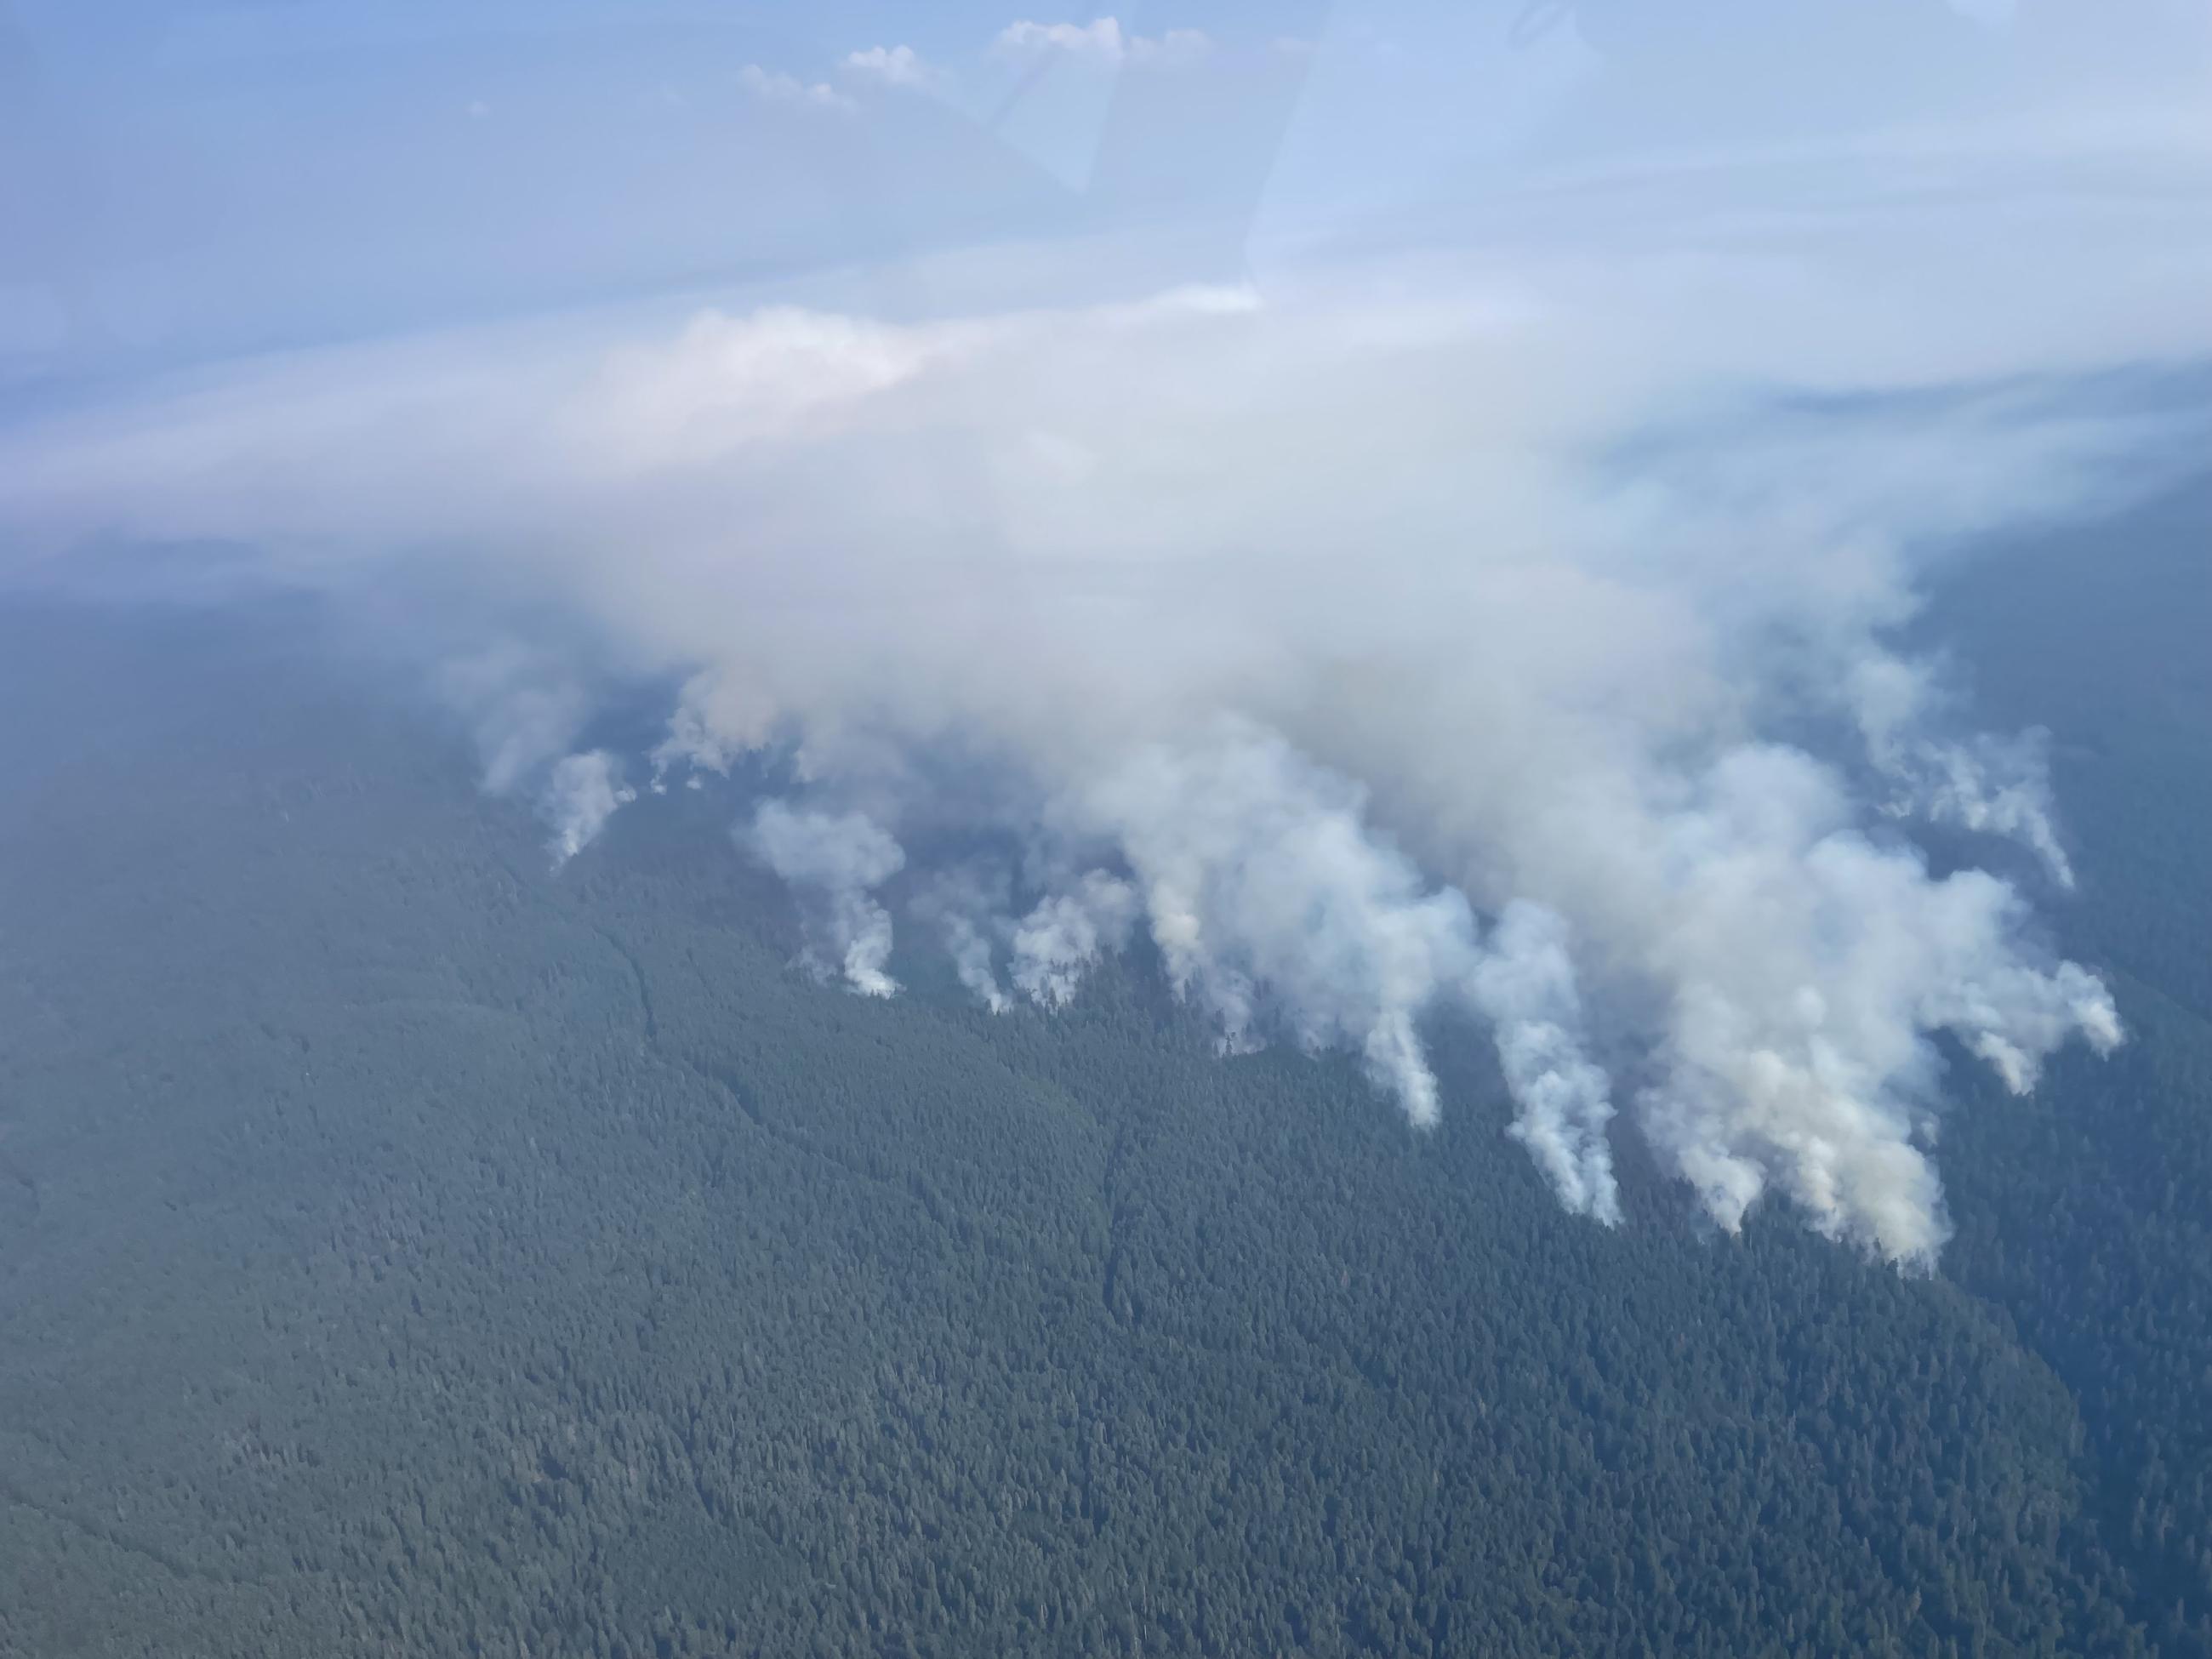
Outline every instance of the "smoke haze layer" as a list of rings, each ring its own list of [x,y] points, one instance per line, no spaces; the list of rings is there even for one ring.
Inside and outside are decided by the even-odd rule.
[[[1931,1152],[1948,1038],[2019,1092],[2068,1042],[2108,1050],[2124,1034],[2106,987],[2042,943],[2030,896],[2062,902],[2075,878],[2035,734],[1976,732],[1942,665],[1898,645],[1929,564],[1987,532],[2144,486],[2187,436],[2080,378],[2113,362],[2182,361],[2212,346],[2201,241],[2158,242],[2173,205],[2206,200],[2203,146],[2166,131],[2087,124],[1963,136],[1942,127],[1765,155],[1750,185],[1693,155],[1509,193],[1485,238],[1267,252],[1242,278],[1097,296],[1091,250],[1006,248],[967,270],[880,273],[895,305],[775,293],[265,358],[0,430],[0,525],[48,573],[90,541],[249,547],[262,577],[351,596],[463,582],[483,637],[436,647],[433,678],[480,747],[488,788],[531,794],[565,864],[635,803],[624,762],[660,788],[766,750],[790,761],[791,787],[733,830],[798,896],[815,969],[859,994],[888,997],[910,825],[969,829],[1019,849],[1001,868],[924,872],[909,917],[986,1007],[1065,1006],[1097,960],[1142,933],[1231,1051],[1275,1040],[1353,1054],[1416,1127],[1446,1113],[1424,1024],[1459,1010],[1492,1030],[1520,1142],[1571,1210],[1619,1223],[1613,1137],[1628,1124],[1725,1229],[1775,1194],[1814,1228],[1903,1262],[1931,1262],[1949,1231]],[[595,686],[679,684],[649,753],[584,745]],[[2052,189],[2050,147],[2157,181],[2158,195],[2113,204]],[[1924,823],[1968,834],[1996,869],[1936,870],[1911,836]]]

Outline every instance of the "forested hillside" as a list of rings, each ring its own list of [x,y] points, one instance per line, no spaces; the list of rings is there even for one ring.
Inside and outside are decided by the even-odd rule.
[[[732,845],[744,786],[650,798],[556,875],[524,809],[480,795],[467,750],[416,709],[370,696],[295,622],[18,607],[0,629],[0,1648],[25,1655],[707,1654],[2212,1655],[2212,988],[2203,943],[2212,931],[2212,722],[2202,525],[2183,505],[2127,576],[2084,595],[2085,566],[2055,551],[1971,572],[1947,617],[1994,717],[2050,724],[2086,891],[2054,916],[2070,948],[2112,971],[2136,1040],[2108,1064],[2072,1058],[2023,1102],[1969,1079],[1940,1152],[1959,1234],[1936,1277],[1909,1277],[1809,1235],[1778,1206],[1729,1239],[1632,1160],[1621,1229],[1569,1217],[1503,1133],[1509,1111],[1486,1042],[1437,1031],[1444,1125],[1418,1137],[1348,1062],[1278,1051],[1224,1060],[1140,953],[1098,976],[1065,1014],[982,1012],[920,952],[893,1001],[842,995],[799,971],[789,897]]]
[[[1981,1097],[1954,1120],[1944,1165],[1961,1232],[1945,1259],[1946,1274],[2011,1311],[2024,1338],[2075,1390],[2089,1431],[2102,1521],[2115,1553],[2130,1563],[2134,1597],[2172,1653],[2212,1652],[2212,483],[2201,482],[2116,525],[2064,531],[2033,547],[2008,546],[1942,596],[1927,629],[1955,641],[1983,705],[1997,722],[2040,720],[2054,728],[2053,769],[2073,838],[2084,851],[2083,892],[2057,912],[2069,946],[2103,963],[2121,988],[2134,1041],[2103,1064],[2069,1058],[2028,1101]]]

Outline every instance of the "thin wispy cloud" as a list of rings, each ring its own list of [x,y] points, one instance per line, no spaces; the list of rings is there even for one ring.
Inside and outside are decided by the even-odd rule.
[[[858,107],[852,97],[824,82],[806,83],[787,72],[768,70],[750,63],[738,70],[738,83],[749,94],[766,103],[848,114]]]

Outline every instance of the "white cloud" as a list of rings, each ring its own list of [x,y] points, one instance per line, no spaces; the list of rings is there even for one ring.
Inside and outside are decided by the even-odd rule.
[[[1172,28],[1156,37],[1126,33],[1115,16],[1097,18],[1088,24],[1043,23],[1025,20],[1009,24],[995,40],[995,54],[1018,62],[1031,62],[1056,54],[1116,68],[1127,65],[1173,69],[1188,68],[1203,60],[1212,50],[1212,41],[1202,30]]]
[[[738,71],[738,83],[747,93],[763,101],[783,106],[848,113],[857,107],[854,99],[825,82],[805,83],[787,72],[768,70],[757,64],[747,64]]]
[[[939,78],[938,72],[908,46],[901,45],[889,47],[878,46],[853,52],[842,60],[842,68],[850,75],[890,87],[911,89],[925,89],[935,84]]]

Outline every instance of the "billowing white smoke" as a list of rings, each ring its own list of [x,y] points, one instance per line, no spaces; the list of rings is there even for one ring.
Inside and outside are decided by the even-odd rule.
[[[625,785],[621,759],[604,750],[565,753],[588,717],[592,701],[580,683],[556,655],[506,639],[443,663],[434,675],[439,691],[468,726],[482,761],[483,787],[495,796],[533,791],[538,814],[553,830],[546,847],[556,871],[595,840],[617,810],[636,800],[636,792]]]
[[[933,924],[961,985],[994,1014],[1006,1012],[1013,1004],[999,981],[994,960],[994,934],[1006,930],[1003,917],[1008,901],[1005,879],[989,880],[975,868],[939,872],[913,902],[912,908],[917,918]]]
[[[589,697],[568,668],[554,654],[505,639],[443,664],[435,676],[440,691],[470,727],[482,760],[485,790],[505,795],[545,771],[566,750],[590,714]]]
[[[866,803],[872,817],[771,802],[741,838],[799,892],[817,957],[857,991],[888,995],[891,919],[876,891],[904,862],[884,824],[910,808],[1037,842],[1039,878],[1005,907],[943,906],[932,920],[983,1002],[1067,1003],[1088,966],[1141,923],[1177,982],[1239,1047],[1271,1036],[1354,1052],[1416,1123],[1447,1109],[1420,1038],[1425,1013],[1458,1006],[1493,1025],[1522,1140],[1571,1206],[1607,1221],[1619,1214],[1607,1136],[1617,1106],[1727,1227],[1777,1192],[1821,1230],[1905,1261],[1929,1258],[1948,1229],[1929,1150],[1945,1031],[2020,1089],[2060,1042],[2118,1041],[2115,1009],[2093,975],[2039,951],[2020,896],[1987,874],[1932,878],[1891,811],[2023,840],[2063,884],[2069,874],[2033,744],[1972,734],[1891,643],[1914,606],[1917,552],[2075,496],[2139,431],[1970,396],[1923,397],[1771,432],[1759,410],[1722,407],[1696,443],[1727,465],[1644,464],[1625,441],[1718,386],[1809,385],[1840,392],[2065,370],[2212,336],[2189,262],[2093,256],[2064,200],[1991,178],[2002,235],[1850,191],[1832,231],[1814,212],[1719,216],[1710,257],[1686,265],[1679,212],[1698,181],[1659,179],[1648,246],[1626,212],[1553,242],[1117,302],[890,321],[776,305],[523,346],[507,338],[270,362],[113,418],[93,409],[0,439],[0,522],[16,545],[52,552],[90,532],[267,545],[291,577],[421,546],[468,549],[480,586],[589,626],[594,671],[685,679],[655,775],[786,745],[813,800]],[[460,673],[452,692],[477,727],[495,787],[566,775],[586,836],[623,789],[564,761],[588,708],[532,660]],[[1990,305],[2027,267],[2069,283],[2063,308]],[[1821,759],[1777,740],[1804,726],[1856,731],[1859,752]],[[2184,218],[2161,197],[2125,225],[2149,247]],[[1598,1035],[1635,1088],[1617,1099],[1584,1046]],[[927,778],[958,775],[980,793],[951,799]],[[1970,145],[1942,164],[2002,173]]]
[[[904,852],[888,833],[860,812],[830,813],[795,808],[773,799],[759,807],[744,839],[763,862],[812,902],[808,926],[823,940],[829,963],[813,956],[812,965],[826,973],[832,963],[851,989],[866,995],[888,998],[900,988],[886,970],[893,944],[893,920],[872,891],[904,866]]]
[[[1912,816],[2016,841],[2036,854],[2054,884],[2069,890],[2075,884],[2072,866],[2058,836],[2041,732],[2008,736],[1983,733],[1964,739],[1926,736],[1929,705],[1936,697],[1926,666],[1875,653],[1856,665],[1851,683],[1856,715],[1872,763],[1898,792],[1887,809],[1895,816]]]
[[[1012,1003],[997,982],[990,939],[969,916],[957,913],[946,913],[941,924],[946,950],[953,960],[959,981],[995,1013],[1006,1012]]]
[[[1147,750],[1083,793],[1080,809],[1091,826],[1113,837],[1137,875],[1152,932],[1174,982],[1213,1011],[1231,1048],[1249,1046],[1270,1009],[1310,1050],[1352,1047],[1420,1128],[1439,1121],[1442,1100],[1418,1030],[1425,1014],[1454,1002],[1486,1016],[1494,1029],[1505,1079],[1517,1107],[1513,1133],[1531,1148],[1568,1207],[1611,1223],[1620,1214],[1603,1129],[1611,1115],[1607,1075],[1583,1054],[1579,999],[1560,918],[1527,900],[1510,902],[1493,943],[1485,947],[1466,896],[1453,888],[1431,888],[1411,861],[1367,824],[1364,791],[1299,757],[1280,737],[1230,722],[1189,750]]]
[[[1044,1007],[1064,1008],[1074,995],[1086,971],[1103,952],[1119,950],[1126,944],[1139,910],[1137,893],[1127,883],[1103,871],[1093,870],[1071,887],[1042,898],[1012,931],[1012,978],[1018,989]]]
[[[1441,1113],[1437,1089],[1416,1030],[1417,1020],[1449,988],[1468,981],[1479,954],[1471,909],[1457,892],[1431,890],[1408,860],[1370,834],[1359,788],[1302,760],[1277,736],[1231,723],[1188,748],[1148,747],[1077,793],[1066,809],[1082,829],[1110,839],[1133,869],[1155,945],[1177,990],[1196,997],[1218,1018],[1225,1048],[1244,1051],[1262,1040],[1264,1013],[1274,1011],[1299,1042],[1314,1051],[1348,1045],[1362,1053],[1375,1079],[1395,1095],[1415,1125],[1432,1126]]]
[[[988,879],[971,868],[939,873],[916,898],[912,907],[917,917],[933,925],[963,986],[993,1013],[1006,1013],[1016,1003],[999,978],[998,957],[1006,954],[1012,990],[1044,1010],[1062,1010],[1073,1000],[1088,971],[1106,954],[1125,947],[1141,908],[1137,894],[1126,880],[1097,868],[1051,887],[1024,915],[1012,910],[1012,884],[1003,872]]]
[[[1940,1058],[1929,1036],[1948,1030],[1992,1065],[2016,1092],[2032,1085],[2042,1060],[2076,1034],[2104,1050],[2119,1040],[2118,1020],[2103,985],[2074,963],[2040,963],[2025,937],[2026,907],[2012,888],[1977,870],[1935,880],[1909,846],[1876,843],[1860,828],[1834,774],[1794,750],[1753,744],[1727,754],[1672,812],[1625,825],[1620,874],[1650,884],[1650,912],[1615,935],[1643,955],[1626,967],[1666,1003],[1658,1045],[1663,1075],[1639,1103],[1646,1131],[1662,1156],[1698,1189],[1713,1216],[1732,1230],[1764,1192],[1779,1186],[1823,1233],[1866,1239],[1895,1259],[1929,1260],[1948,1236],[1937,1182],[1922,1146],[1936,1103]]]
[[[1494,1024],[1502,1069],[1520,1110],[1508,1131],[1528,1148],[1570,1210],[1611,1224],[1621,1217],[1606,1128],[1613,1114],[1607,1074],[1583,1057],[1583,1015],[1565,924],[1557,915],[1524,900],[1509,903],[1474,974],[1473,1002]]]
[[[1186,746],[1149,745],[1054,801],[1045,815],[1051,833],[1073,845],[1106,845],[1134,880],[1095,868],[1048,894],[1017,923],[1006,923],[1017,988],[1046,1007],[1065,1006],[1101,952],[1119,948],[1141,915],[1176,989],[1211,1012],[1227,1050],[1249,1050],[1279,1027],[1310,1051],[1351,1047],[1418,1127],[1438,1122],[1443,1103],[1419,1030],[1425,1017],[1444,1006],[1472,1010],[1491,1022],[1517,1114],[1513,1133],[1530,1147],[1569,1208],[1610,1223],[1620,1214],[1603,1129],[1611,1115],[1607,1075],[1583,1056],[1581,1006],[1560,919],[1534,903],[1514,902],[1487,946],[1462,894],[1435,885],[1368,823],[1364,790],[1298,755],[1281,736],[1241,720],[1224,720]],[[985,957],[976,984],[989,1000],[1000,997]],[[971,926],[957,943],[972,946],[985,936]]]
[[[622,764],[617,757],[603,749],[566,756],[554,766],[541,802],[541,811],[555,830],[548,846],[556,868],[574,856],[596,838],[616,811],[636,799],[636,792],[623,783]]]

